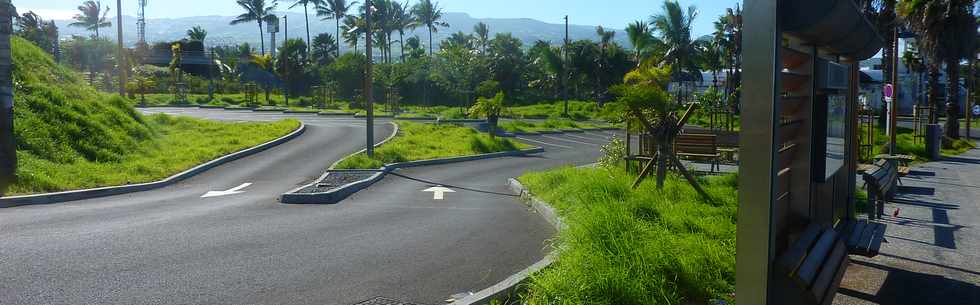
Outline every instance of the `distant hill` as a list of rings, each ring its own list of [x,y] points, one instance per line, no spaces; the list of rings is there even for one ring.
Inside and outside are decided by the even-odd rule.
[[[228,24],[234,18],[230,16],[201,16],[169,19],[147,19],[147,39],[149,43],[176,40],[184,38],[187,30],[194,26],[201,26],[209,32],[207,45],[228,45],[247,42],[258,48],[259,42],[258,26],[254,23],[232,26]],[[482,19],[474,18],[464,13],[445,13],[444,20],[450,24],[450,28],[441,28],[433,37],[433,41],[439,41],[458,31],[472,33],[473,26],[479,22],[487,23],[492,34],[509,32],[527,44],[531,44],[538,40],[550,41],[554,44],[560,44],[563,40],[565,29],[563,24],[551,24],[531,19],[504,19],[490,18]],[[288,13],[289,35],[293,38],[305,37],[304,15],[299,13]],[[570,25],[568,34],[572,40],[589,39],[596,40],[595,26]],[[124,42],[128,45],[133,45],[137,40],[136,17],[124,16]],[[325,32],[335,34],[335,24],[333,20],[322,21],[311,15],[310,23],[311,35]],[[65,20],[56,20],[63,37],[69,37],[73,35],[91,35],[81,29],[67,26],[71,21]],[[406,38],[416,35],[426,44],[428,33],[421,28],[410,34],[406,32]],[[629,47],[625,33],[617,29],[616,41],[625,47]],[[115,27],[101,31],[103,36],[115,39]],[[283,33],[278,33],[276,43],[281,43]],[[265,34],[266,44],[270,41],[267,33]]]

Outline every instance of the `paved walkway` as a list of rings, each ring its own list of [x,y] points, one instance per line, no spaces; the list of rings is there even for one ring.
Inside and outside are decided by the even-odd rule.
[[[846,274],[834,304],[922,304],[939,305],[980,304],[980,213],[980,150],[973,150],[963,155],[938,162],[927,163],[914,169],[910,176],[902,179],[904,186],[900,188],[895,200],[886,206],[886,215],[883,221],[889,225],[879,257],[870,259],[852,256],[852,263]],[[893,215],[897,208],[899,213],[897,217]]]

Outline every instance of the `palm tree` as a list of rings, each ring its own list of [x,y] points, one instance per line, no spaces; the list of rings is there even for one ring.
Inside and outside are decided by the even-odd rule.
[[[947,90],[947,135],[953,138],[958,138],[959,78],[959,66],[960,60],[971,53],[976,44],[976,35],[977,21],[971,13],[975,4],[975,0],[901,0],[898,4],[898,13],[908,21],[911,29],[918,33],[919,50],[927,60],[929,83],[930,123],[935,124],[938,120],[939,80],[939,71],[943,62],[946,62],[948,83]]]
[[[312,49],[311,58],[315,63],[322,65],[327,65],[333,60],[333,56],[335,55],[338,48],[339,48],[336,40],[330,33],[321,33],[314,38],[313,43],[315,44],[310,48]]]
[[[688,7],[686,14],[682,11],[680,4],[675,0],[665,0],[662,13],[651,17],[652,28],[660,35],[660,39],[665,45],[666,49],[661,64],[667,64],[673,67],[672,72],[672,79],[676,81],[687,80],[699,81],[702,77],[696,60],[698,51],[695,43],[691,37],[693,23],[698,14],[696,7],[692,6]]]
[[[474,32],[476,35],[476,39],[477,43],[481,48],[481,53],[486,54],[488,44],[490,40],[489,35],[489,29],[488,25],[482,22],[480,22],[474,26]]]
[[[629,40],[633,47],[634,51],[634,59],[637,63],[637,67],[652,51],[656,40],[648,24],[642,21],[636,21],[629,24],[625,30]]]
[[[416,27],[416,21],[413,15],[409,10],[410,6],[407,0],[404,4],[395,3],[393,12],[392,12],[395,28],[399,34],[399,38],[401,57],[403,63],[405,59],[405,41],[404,34],[406,30],[414,30]]]
[[[561,86],[562,78],[565,74],[566,68],[562,56],[562,50],[558,47],[551,46],[547,41],[538,41],[535,48],[532,50],[537,50],[536,54],[532,54],[535,58],[535,63],[539,65],[547,74],[556,91],[554,95],[559,97]]]
[[[416,17],[416,21],[419,26],[424,26],[427,28],[429,36],[429,55],[431,56],[433,52],[433,40],[432,36],[433,32],[438,32],[438,27],[449,27],[448,23],[441,21],[443,17],[443,12],[438,3],[434,3],[430,0],[421,0],[421,2],[412,7],[412,12]]]
[[[276,20],[276,16],[272,13],[278,5],[277,0],[273,0],[270,6],[266,6],[266,0],[237,0],[236,2],[245,12],[231,21],[230,25],[236,25],[248,22],[256,22],[258,25],[260,34],[261,52],[264,56],[265,52],[264,34],[263,30],[265,22],[272,22]]]
[[[187,35],[190,40],[195,41],[199,41],[203,43],[206,38],[208,34],[208,32],[201,27],[199,26],[194,26],[193,28],[187,31]]]
[[[70,26],[83,28],[89,31],[95,31],[95,38],[98,39],[100,35],[99,29],[112,26],[112,24],[106,17],[110,9],[107,5],[103,8],[100,1],[85,1],[82,5],[77,8],[81,13],[76,15],[72,18],[76,21],[68,25]]]
[[[324,20],[333,19],[336,25],[336,37],[347,37],[347,35],[342,36],[340,32],[341,30],[341,20],[343,19],[345,25],[353,25],[353,22],[349,24],[347,19],[350,8],[357,4],[357,1],[353,1],[349,3],[345,0],[323,0],[321,5],[316,6],[317,16],[324,17]],[[356,51],[357,36],[355,34],[353,45]],[[352,29],[358,28],[355,26],[345,30],[345,33]],[[338,47],[337,55],[339,58],[340,52]]]
[[[502,91],[497,93],[495,97],[489,98],[480,97],[477,102],[473,105],[469,111],[470,114],[486,117],[489,127],[489,134],[492,140],[494,139],[500,115],[503,111],[505,100],[505,96]]]
[[[308,5],[313,4],[315,8],[323,5],[323,0],[294,0],[294,4],[289,7],[291,9],[301,4],[304,9],[304,15],[306,31],[307,41],[306,41],[308,46],[311,47],[312,45],[309,26],[309,20]]]

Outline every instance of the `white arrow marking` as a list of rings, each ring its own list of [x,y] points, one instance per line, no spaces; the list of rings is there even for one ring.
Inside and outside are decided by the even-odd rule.
[[[444,193],[454,193],[455,191],[451,189],[444,187],[439,186],[441,187],[433,187],[423,190],[423,192],[432,192],[433,194],[433,199],[436,200],[443,200],[444,198]]]
[[[200,197],[202,198],[206,198],[224,196],[237,194],[244,193],[243,189],[249,187],[253,183],[244,183],[237,187],[224,191],[210,191],[205,194]]]

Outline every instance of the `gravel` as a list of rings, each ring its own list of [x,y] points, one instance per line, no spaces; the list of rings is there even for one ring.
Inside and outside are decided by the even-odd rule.
[[[366,179],[377,173],[377,171],[343,171],[341,172],[330,172],[324,179],[309,187],[297,191],[297,193],[322,193],[338,189],[343,186],[351,183]]]

